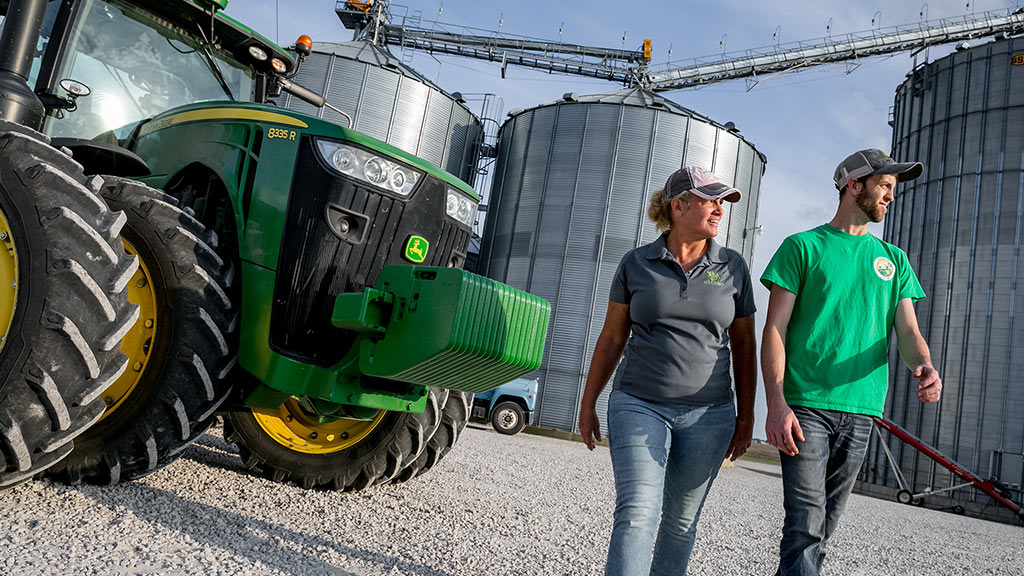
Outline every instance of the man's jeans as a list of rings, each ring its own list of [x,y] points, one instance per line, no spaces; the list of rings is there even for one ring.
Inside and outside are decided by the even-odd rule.
[[[836,528],[863,461],[872,425],[871,418],[864,415],[794,406],[792,409],[801,427],[805,441],[796,443],[799,453],[795,456],[781,455],[784,495],[785,518],[780,549],[779,575],[819,576],[824,559],[826,544]]]
[[[608,435],[616,488],[616,504],[606,575],[685,575],[695,537],[697,524],[703,503],[728,449],[735,428],[735,411],[732,403],[713,406],[696,406],[645,401],[615,389],[609,398]],[[651,552],[657,527],[658,535],[652,562]]]

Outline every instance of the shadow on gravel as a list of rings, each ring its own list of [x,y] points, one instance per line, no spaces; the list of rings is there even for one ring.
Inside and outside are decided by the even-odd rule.
[[[209,435],[200,438],[183,452],[181,458],[193,461],[204,466],[242,474],[252,474],[244,466],[237,452],[225,452],[223,440]],[[206,443],[207,439],[215,442]]]
[[[746,466],[738,465],[738,467],[746,471],[771,477],[780,479],[781,481],[782,476],[781,472],[773,472],[760,469],[756,468],[752,466]]]
[[[200,543],[219,548],[239,558],[245,558],[286,574],[300,575],[365,576],[332,565],[321,560],[315,551],[308,553],[292,549],[298,547],[316,550],[331,550],[343,556],[377,564],[382,568],[372,573],[395,573],[414,576],[453,576],[452,574],[392,557],[351,547],[313,535],[296,532],[273,524],[204,504],[186,501],[170,492],[142,484],[132,484],[116,489],[82,492],[83,495],[112,510],[124,509],[129,511],[142,520],[189,537]],[[133,498],[123,497],[123,490],[133,490]]]
[[[227,443],[219,434],[214,434],[209,432],[200,436],[194,441],[192,445],[204,446],[208,448],[231,453],[237,455],[239,450],[232,444]]]

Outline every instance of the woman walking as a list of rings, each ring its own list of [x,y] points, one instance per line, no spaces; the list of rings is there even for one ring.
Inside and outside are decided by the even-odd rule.
[[[647,214],[663,233],[652,243],[630,251],[623,258],[613,279],[605,322],[593,354],[579,415],[580,431],[589,450],[601,436],[595,402],[614,371],[616,376],[608,404],[608,432],[616,490],[616,504],[606,575],[685,575],[703,503],[725,456],[735,461],[750,446],[756,381],[755,363],[754,304],[749,271],[741,255],[714,242],[726,202],[737,202],[742,193],[722,183],[714,174],[689,166],[672,173],[664,188],[653,194]],[[730,364],[735,374],[735,407]]]

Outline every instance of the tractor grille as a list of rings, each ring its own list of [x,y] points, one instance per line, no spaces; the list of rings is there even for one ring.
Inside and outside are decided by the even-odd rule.
[[[420,265],[447,267],[452,265],[462,267],[471,233],[444,216],[446,183],[429,175],[419,183],[410,200],[402,201],[328,170],[320,161],[311,138],[304,137],[291,189],[282,239],[271,319],[270,345],[276,351],[291,358],[322,366],[332,366],[346,354],[356,334],[331,325],[331,317],[336,295],[347,292],[358,292],[373,284],[385,264],[409,264],[402,257],[405,240],[412,233],[429,240],[428,259]],[[343,240],[332,231],[327,215],[327,206],[334,206],[368,218],[363,242],[356,244]]]

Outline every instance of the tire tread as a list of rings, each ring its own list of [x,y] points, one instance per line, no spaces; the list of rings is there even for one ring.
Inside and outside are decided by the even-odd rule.
[[[80,165],[65,152],[49,146],[49,139],[35,131],[0,120],[0,193],[9,221],[17,227],[16,236],[23,286],[11,329],[18,334],[17,343],[8,342],[1,353],[5,372],[0,374],[3,445],[0,449],[0,486],[11,486],[28,479],[60,461],[70,453],[73,440],[98,419],[105,407],[98,396],[125,358],[110,337],[137,315],[137,307],[128,301],[125,287],[111,281],[119,275],[134,274],[138,262],[123,251],[119,237],[124,215],[110,210],[95,190],[101,179],[86,178]]]

